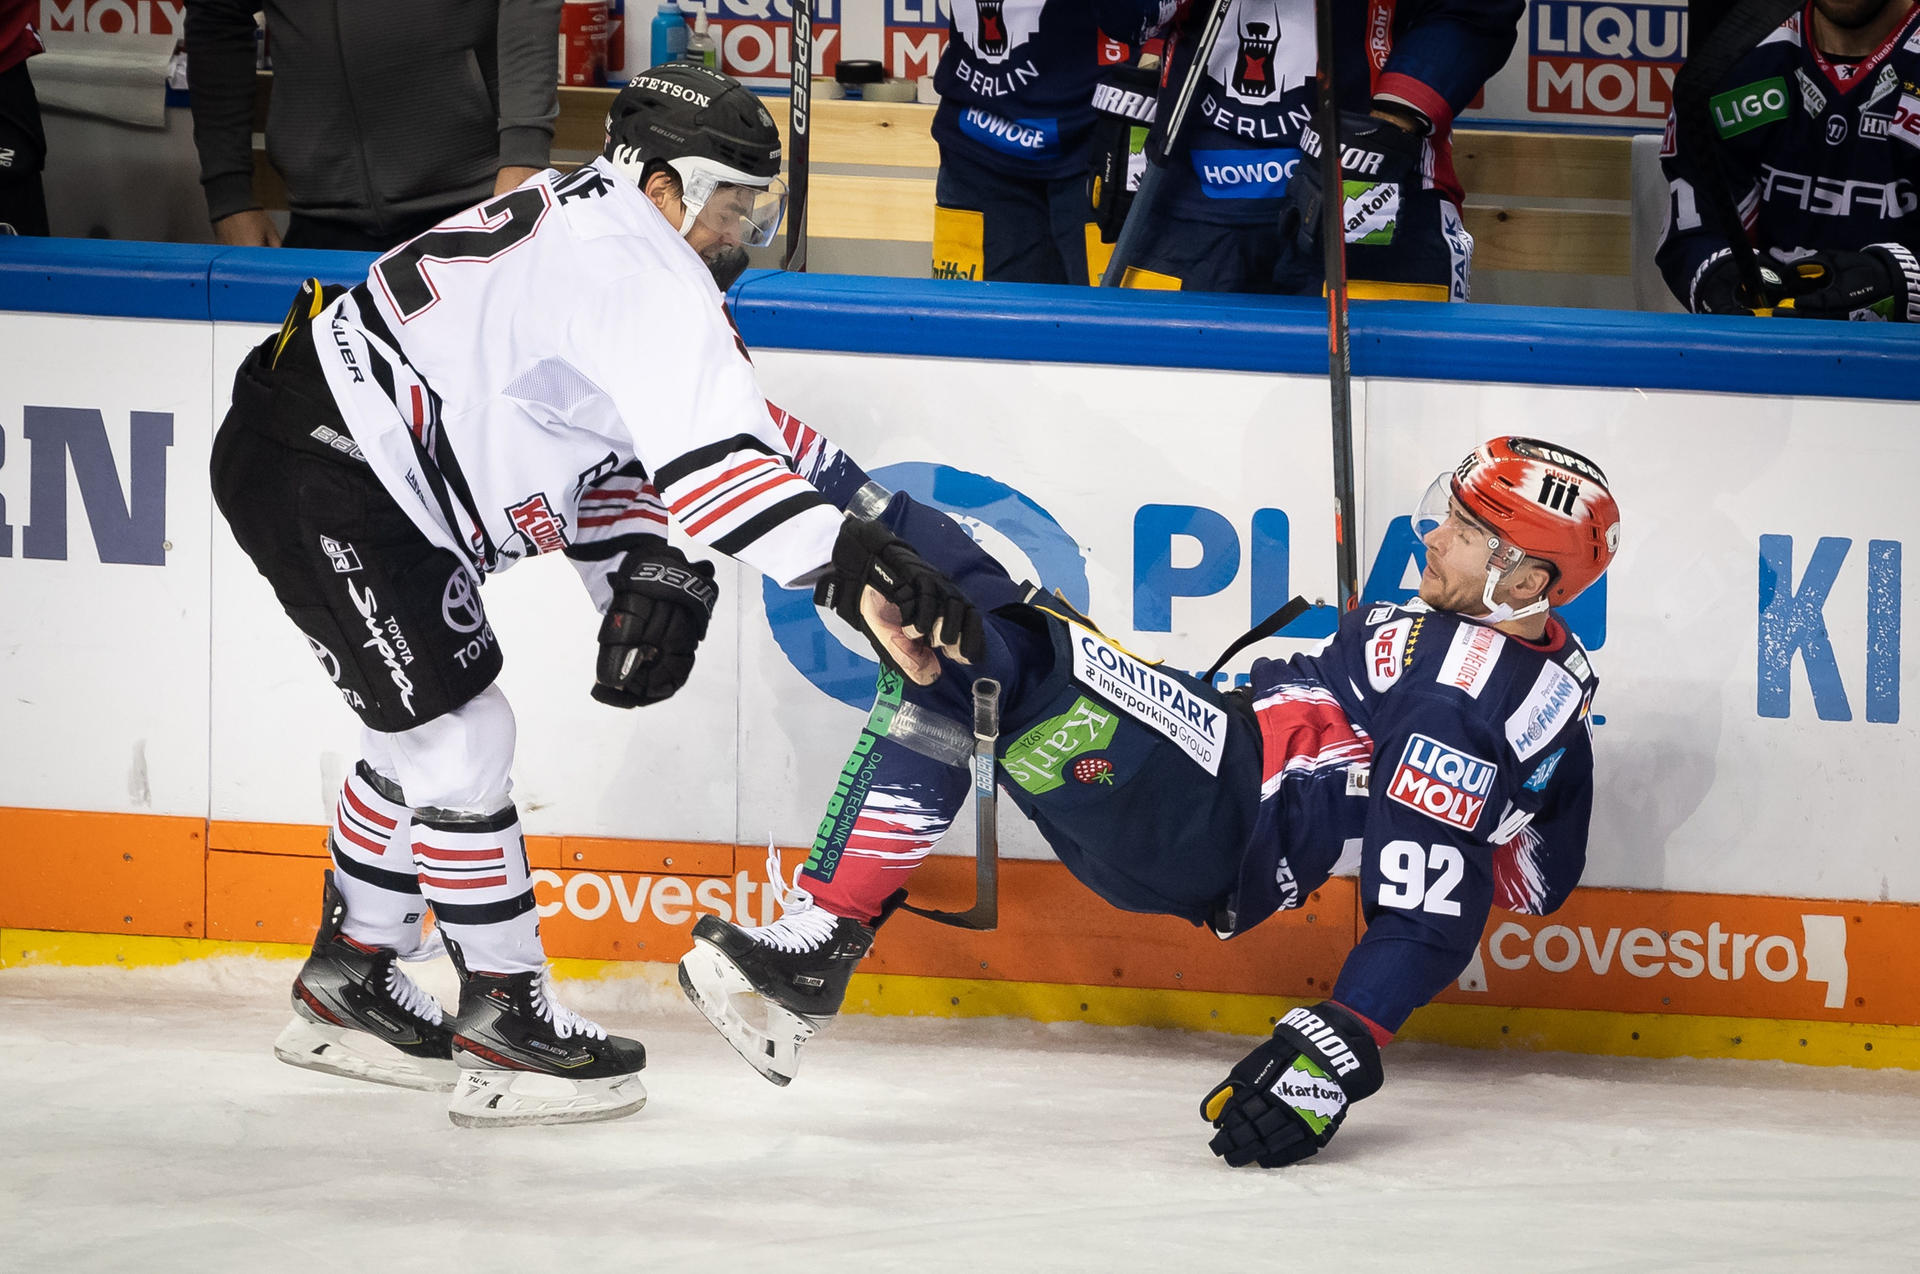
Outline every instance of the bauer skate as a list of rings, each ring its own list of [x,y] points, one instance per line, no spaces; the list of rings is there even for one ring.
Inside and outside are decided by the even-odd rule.
[[[452,1055],[459,1068],[459,1082],[449,1106],[449,1119],[462,1127],[502,1127],[533,1124],[563,1124],[618,1119],[642,1109],[648,1097],[637,1073],[645,1066],[645,1049],[638,1041],[614,1035],[556,1002],[548,971],[501,974],[468,971],[456,943],[448,943],[462,982],[459,1013],[453,1023]]]
[[[891,897],[873,927],[816,907],[811,895],[796,884],[785,888],[776,852],[769,850],[770,887],[779,890],[783,916],[764,928],[742,928],[712,915],[702,916],[693,928],[694,946],[679,964],[679,981],[688,998],[747,1062],[773,1084],[786,1086],[796,1074],[799,1047],[829,1024],[842,1005],[852,973],[871,949],[875,932],[905,893]]]
[[[397,967],[398,954],[391,948],[369,947],[340,933],[347,909],[330,870],[323,875],[323,917],[309,957],[292,986],[294,1016],[273,1044],[276,1057],[289,1064],[341,1076],[423,1091],[451,1091],[459,1075],[451,1053],[452,1032],[445,1023],[441,1005]]]

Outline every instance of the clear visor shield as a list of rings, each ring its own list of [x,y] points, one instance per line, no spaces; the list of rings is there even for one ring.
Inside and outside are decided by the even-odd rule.
[[[1524,549],[1507,543],[1466,510],[1454,493],[1454,474],[1445,471],[1435,479],[1421,499],[1412,516],[1412,526],[1416,535],[1424,542],[1428,536],[1451,520],[1456,523],[1463,537],[1473,543],[1484,543],[1487,552],[1486,569],[1493,578],[1503,577],[1519,565],[1525,557]]]
[[[765,246],[773,241],[781,225],[787,200],[787,187],[779,177],[772,178],[766,186],[744,184],[706,168],[689,165],[690,170],[682,173],[683,204],[696,213],[696,221],[726,242],[736,242],[749,247]]]

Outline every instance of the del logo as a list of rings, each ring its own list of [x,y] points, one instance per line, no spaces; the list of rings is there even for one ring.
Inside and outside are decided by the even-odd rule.
[[[551,509],[543,492],[539,493],[506,510],[514,527],[527,539],[534,554],[563,550],[566,543],[564,536],[565,520]]]
[[[1410,738],[1386,792],[1392,800],[1463,831],[1471,831],[1478,822],[1498,769],[1493,764],[1452,748],[1417,732]]]
[[[1888,129],[1888,136],[1915,147],[1920,147],[1920,99],[1910,93],[1903,93],[1897,105]]]

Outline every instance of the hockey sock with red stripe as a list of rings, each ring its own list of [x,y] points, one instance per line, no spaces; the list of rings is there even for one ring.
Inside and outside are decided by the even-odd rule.
[[[490,816],[435,809],[414,810],[412,846],[421,892],[432,906],[437,924],[460,946],[469,969],[497,973],[516,973],[542,969],[544,958],[525,847],[516,809],[511,804]]]
[[[342,786],[328,845],[335,868],[335,882],[347,906],[341,932],[358,943],[410,953],[421,945],[421,921],[425,908],[407,843],[411,810],[403,803],[400,789],[361,760]]]

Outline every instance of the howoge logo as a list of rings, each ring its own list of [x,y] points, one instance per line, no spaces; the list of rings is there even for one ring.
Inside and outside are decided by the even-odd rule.
[[[1821,1007],[1839,1010],[1847,1005],[1846,917],[1827,914],[1802,914],[1799,941],[1789,934],[1739,931],[1713,921],[1702,930],[1573,926],[1517,917],[1498,925],[1458,980],[1460,990],[1486,992],[1497,990],[1501,971],[1518,973],[1535,971],[1556,976],[1626,977],[1644,980],[1664,978],[1730,983],[1758,981],[1774,984],[1803,982],[1822,989]],[[1541,926],[1530,929],[1524,919]]]

